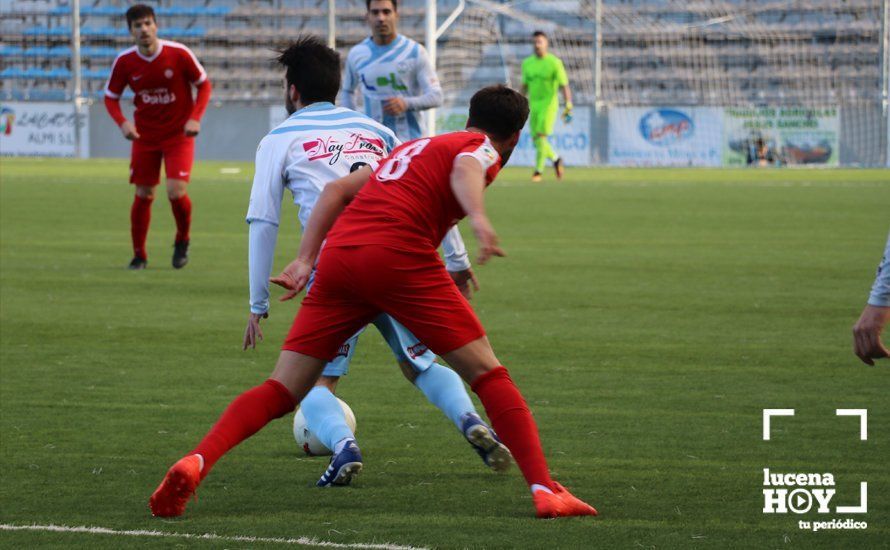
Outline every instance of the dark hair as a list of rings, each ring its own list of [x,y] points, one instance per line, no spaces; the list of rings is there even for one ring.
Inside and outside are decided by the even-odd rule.
[[[133,23],[138,20],[147,17],[151,17],[153,21],[157,22],[155,13],[152,7],[144,4],[135,4],[128,9],[125,14],[128,27],[128,29],[131,28]]]
[[[390,0],[393,6],[393,11],[398,11],[398,4],[397,0]],[[370,5],[373,0],[366,0],[366,7],[367,11],[370,11]]]
[[[475,93],[470,100],[469,116],[467,126],[481,129],[496,139],[507,139],[523,127],[529,114],[529,105],[527,99],[520,93],[506,86],[500,84],[483,88]]]
[[[305,105],[315,102],[324,101],[334,102],[340,87],[341,78],[340,69],[340,57],[337,51],[330,48],[317,37],[312,35],[304,35],[299,37],[279,52],[277,62],[286,68],[286,79],[288,86],[294,85],[301,96],[301,102]]]
[[[548,38],[545,32],[540,30],[537,30],[533,32],[532,36],[533,38],[536,37],[541,36],[545,38],[545,39]]]

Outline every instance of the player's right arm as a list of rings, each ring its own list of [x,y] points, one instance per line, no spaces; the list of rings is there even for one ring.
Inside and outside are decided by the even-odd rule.
[[[338,105],[350,109],[355,109],[354,96],[354,92],[358,82],[357,74],[354,68],[354,47],[347,56],[344,73],[342,81],[342,85],[338,101]]]
[[[276,277],[270,281],[289,290],[281,297],[281,301],[289,300],[298,294],[307,284],[323,242],[337,218],[368,181],[373,172],[371,168],[366,166],[326,185],[316,202],[302,236],[297,258],[292,262]]]
[[[124,137],[129,140],[139,139],[140,135],[133,123],[126,119],[122,112],[120,105],[120,97],[127,85],[127,73],[119,55],[113,63],[110,76],[105,88],[104,98],[104,102],[106,109],[111,117],[119,127]]]
[[[486,170],[481,161],[470,155],[461,155],[455,160],[451,174],[450,182],[452,191],[465,213],[479,245],[477,262],[481,265],[485,264],[492,256],[506,257],[505,253],[498,245],[498,237],[486,214],[484,204],[484,197]]]
[[[472,296],[473,292],[479,290],[479,284],[471,266],[466,248],[457,225],[454,225],[446,234],[441,243],[446,269],[460,291],[468,301]]]
[[[242,349],[255,348],[257,340],[262,340],[263,336],[259,325],[260,319],[268,317],[269,301],[269,278],[273,266],[274,252],[277,240],[280,212],[285,183],[283,178],[284,156],[278,152],[273,143],[267,138],[261,142],[256,154],[256,166],[247,217],[249,228],[249,246],[248,255],[249,269],[250,311]]]

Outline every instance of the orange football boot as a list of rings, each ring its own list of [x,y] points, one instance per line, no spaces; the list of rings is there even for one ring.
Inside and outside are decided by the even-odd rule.
[[[589,515],[594,516],[598,515],[596,509],[572,495],[569,491],[559,484],[554,482],[552,494],[545,491],[536,491],[533,496],[533,500],[536,510],[536,514],[538,518],[550,518],[574,516],[582,516]]]
[[[189,455],[176,462],[168,471],[164,479],[150,498],[149,505],[153,515],[160,517],[176,517],[182,515],[189,500],[195,493],[201,478],[201,458],[197,455]]]

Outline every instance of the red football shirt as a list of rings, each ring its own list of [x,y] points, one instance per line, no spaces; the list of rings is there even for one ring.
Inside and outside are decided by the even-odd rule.
[[[107,97],[118,99],[128,84],[135,94],[135,125],[143,140],[158,141],[182,133],[185,124],[191,116],[194,106],[192,87],[199,85],[207,79],[207,74],[190,49],[179,43],[160,39],[158,51],[151,57],[144,57],[135,46],[121,52],[114,61],[105,91]]]
[[[374,174],[338,219],[328,235],[325,246],[383,245],[402,250],[414,251],[438,248],[447,231],[466,215],[451,189],[450,179],[455,159],[465,155],[475,157],[486,170],[486,186],[492,182],[500,169],[500,157],[486,136],[476,132],[462,131],[408,142],[394,149],[388,158],[382,161]]]

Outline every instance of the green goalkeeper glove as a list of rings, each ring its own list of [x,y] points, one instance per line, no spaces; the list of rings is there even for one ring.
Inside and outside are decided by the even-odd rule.
[[[571,123],[573,117],[572,114],[573,105],[570,101],[565,104],[564,111],[562,117],[564,122],[567,124]]]

